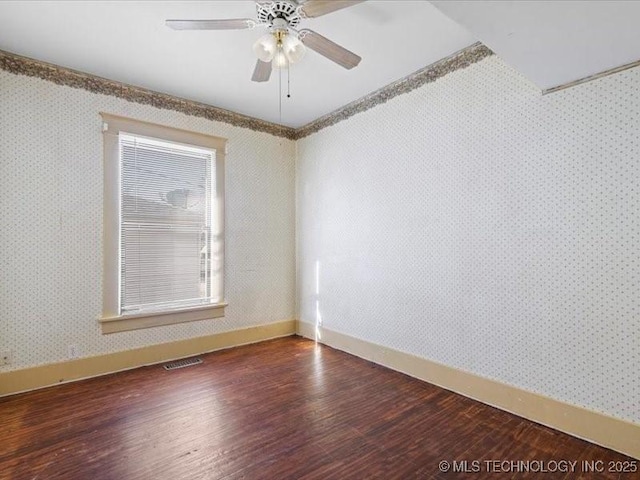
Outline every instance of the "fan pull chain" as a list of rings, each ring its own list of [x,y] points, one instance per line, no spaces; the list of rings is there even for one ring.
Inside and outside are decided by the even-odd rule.
[[[281,126],[282,122],[282,68],[278,68],[279,78],[279,123]]]
[[[290,92],[290,63],[291,62],[287,61],[287,98],[289,98],[291,97]]]

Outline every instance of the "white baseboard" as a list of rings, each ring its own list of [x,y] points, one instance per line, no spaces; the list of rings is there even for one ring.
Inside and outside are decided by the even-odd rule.
[[[430,383],[547,426],[631,456],[640,460],[640,424],[636,424],[570,404],[516,387],[460,370],[406,353],[323,328],[321,328],[319,342]],[[314,325],[297,322],[297,334],[312,339],[316,339],[316,330]]]
[[[280,322],[256,326],[200,337],[107,354],[0,373],[0,396],[3,396],[116,372],[191,356],[222,349],[296,334],[296,320],[287,320]]]

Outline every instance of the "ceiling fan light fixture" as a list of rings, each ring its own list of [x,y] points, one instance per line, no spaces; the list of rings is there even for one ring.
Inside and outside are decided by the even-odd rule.
[[[277,46],[277,40],[273,34],[269,33],[261,37],[254,43],[253,47],[253,51],[257,58],[264,62],[269,62],[273,59],[276,54]]]
[[[285,68],[289,65],[297,62],[301,60],[306,52],[306,48],[302,42],[294,35],[292,35],[285,31],[280,30],[265,35],[259,38],[253,45],[253,50],[258,59],[264,62],[272,62],[273,68]]]
[[[312,30],[308,29],[295,30],[304,18],[314,18],[361,3],[366,0],[256,0],[257,20],[248,18],[212,19],[206,20],[182,19],[167,19],[166,25],[175,30],[244,30],[260,26],[268,28],[268,33],[258,38],[252,46],[252,50],[257,58],[251,80],[255,82],[265,82],[269,80],[273,69],[287,69],[287,74],[289,66],[302,60],[308,48],[347,69],[353,68],[359,64],[361,57]],[[287,85],[290,83],[287,75]]]

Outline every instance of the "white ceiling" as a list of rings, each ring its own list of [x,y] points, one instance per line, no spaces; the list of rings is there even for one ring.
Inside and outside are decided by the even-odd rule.
[[[268,83],[250,82],[256,59],[251,50],[252,43],[265,32],[262,28],[238,31],[174,31],[163,25],[167,18],[255,18],[255,3],[251,0],[219,1],[0,1],[0,49],[127,83],[212,105],[291,127],[300,127],[369,93],[480,40],[542,89],[551,88],[635,61],[640,60],[640,1],[428,1],[373,0],[315,19],[304,20],[300,27],[315,30],[363,57],[361,64],[352,70],[346,70],[312,51],[291,69],[291,99],[284,98],[280,120],[277,70]]]
[[[503,59],[542,89],[547,89],[590,76],[617,67],[640,60],[640,1],[556,1],[435,1],[431,2],[444,13],[464,27]]]
[[[163,25],[166,18],[208,19],[213,18],[255,18],[255,3],[251,1],[148,2],[140,1],[0,1],[0,49],[108,78],[220,107],[291,127],[299,127],[311,121],[475,42],[475,38],[426,1],[370,1],[315,19],[304,20],[300,27],[314,30],[364,57],[359,66],[348,71],[310,50],[302,61],[291,68],[291,99],[283,99],[282,122],[278,112],[278,79],[275,70],[270,82],[261,84],[249,81],[256,61],[251,49],[254,41],[264,33],[263,29],[236,31],[174,31]]]

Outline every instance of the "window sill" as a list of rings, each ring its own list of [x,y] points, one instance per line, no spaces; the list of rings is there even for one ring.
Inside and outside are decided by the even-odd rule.
[[[225,303],[216,304],[186,308],[178,310],[155,312],[149,312],[109,317],[102,317],[99,320],[103,334],[108,334],[133,330],[188,322],[223,317],[225,307],[229,304]]]

